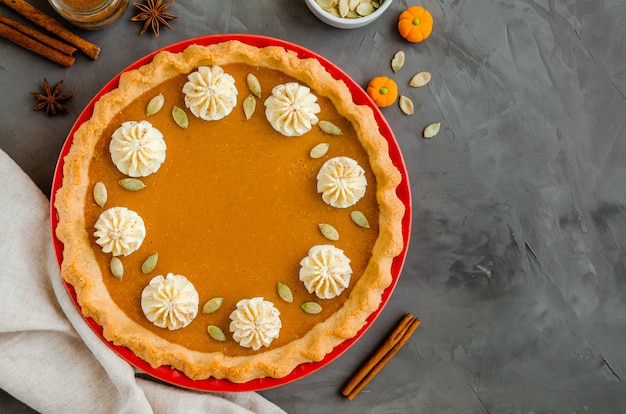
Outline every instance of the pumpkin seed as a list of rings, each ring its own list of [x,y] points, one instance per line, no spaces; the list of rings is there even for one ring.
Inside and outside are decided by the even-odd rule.
[[[206,302],[202,309],[203,314],[208,314],[212,313],[216,311],[222,306],[224,299],[220,297],[216,297],[211,299]]]
[[[391,62],[391,67],[393,71],[393,72],[397,72],[399,70],[404,66],[405,60],[405,53],[402,51],[398,51],[394,56]]]
[[[351,19],[363,17],[372,13],[379,8],[382,2],[377,0],[316,0],[316,2],[320,7],[333,16]]]
[[[333,241],[337,241],[339,238],[339,234],[338,232],[332,225],[324,223],[319,223],[318,227],[323,236],[329,240]]]
[[[93,189],[93,194],[94,200],[99,207],[104,207],[108,198],[107,190],[105,185],[101,182],[96,182]]]
[[[248,87],[251,93],[259,97],[261,96],[261,87],[260,83],[255,75],[251,73],[248,73],[247,78],[246,77]]]
[[[135,178],[124,178],[120,180],[119,179],[118,183],[121,187],[129,191],[137,191],[141,190],[145,188],[145,184],[139,179]]]
[[[309,154],[311,158],[316,159],[320,158],[326,154],[328,152],[330,143],[319,143],[312,148]]]
[[[333,16],[338,17],[342,17],[339,15],[338,8],[339,7],[333,7],[331,8],[325,9],[327,12]]]
[[[337,1],[335,0],[316,0],[317,4],[324,9],[329,9],[333,7],[337,4]]]
[[[368,221],[366,217],[362,212],[358,210],[355,210],[350,213],[350,216],[354,223],[361,227],[366,228],[370,228],[369,222]]]
[[[254,96],[255,95],[250,94],[244,99],[243,104],[243,108],[246,119],[249,120],[253,114],[255,110],[256,106],[256,100]]]
[[[338,10],[339,14],[341,17],[345,17],[347,16],[349,11],[350,11],[349,6],[349,0],[339,0],[338,6]]]
[[[437,135],[440,129],[441,123],[439,122],[429,124],[424,130],[423,133],[423,137],[426,138],[431,138]]]
[[[223,331],[218,327],[214,325],[208,325],[207,330],[208,334],[215,340],[222,342],[226,341],[226,337]]]
[[[356,11],[359,16],[366,16],[374,12],[375,10],[374,5],[371,3],[361,3],[356,7]]]
[[[422,87],[428,84],[431,79],[431,74],[428,72],[423,71],[418,73],[413,76],[409,82],[409,86],[412,87]]]
[[[319,122],[319,126],[322,131],[327,134],[337,136],[342,135],[342,130],[338,126],[331,122],[326,120],[322,120]]]
[[[291,303],[293,302],[293,294],[291,290],[287,285],[280,282],[278,282],[277,287],[277,292],[279,296],[282,300],[286,302]]]
[[[172,110],[172,116],[177,125],[184,129],[188,128],[188,119],[187,115],[184,110],[177,106],[174,106]]]
[[[301,305],[302,310],[306,313],[309,314],[317,314],[321,312],[323,307],[319,304],[315,302],[306,302]]]
[[[142,273],[147,274],[153,271],[155,268],[157,264],[158,260],[158,253],[155,253],[146,258],[141,267],[141,269]]]
[[[160,92],[159,94],[152,98],[147,105],[146,110],[146,115],[149,116],[153,115],[159,112],[163,106],[164,102],[164,98],[162,94]]]
[[[111,259],[110,266],[111,273],[120,280],[122,280],[123,275],[124,271],[123,263],[121,261],[118,257],[114,257]]]
[[[399,104],[400,108],[404,114],[408,115],[412,115],[414,112],[414,105],[410,98],[406,97],[408,96],[401,95],[399,99]]]

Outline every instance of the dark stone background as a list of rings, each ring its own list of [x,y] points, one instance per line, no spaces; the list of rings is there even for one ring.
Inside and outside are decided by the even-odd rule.
[[[216,33],[246,33],[266,35],[297,43],[327,57],[364,87],[374,75],[392,76],[416,105],[416,114],[407,118],[396,105],[382,110],[398,140],[408,168],[413,196],[413,225],[408,257],[396,290],[375,324],[353,347],[331,365],[300,381],[261,393],[290,413],[584,413],[626,413],[626,271],[623,260],[626,249],[626,50],[626,0],[395,1],[384,16],[366,28],[346,31],[332,28],[318,21],[300,0],[207,1],[178,1],[170,10],[181,17],[158,37],[137,35],[141,26],[128,20],[135,12],[131,6],[121,20],[102,32],[77,32],[103,47],[97,62],[79,55],[74,68],[65,69],[0,40],[0,145],[48,195],[56,159],[71,127],[83,107],[107,81],[132,62],[155,49],[187,38]],[[423,325],[391,362],[355,400],[349,403],[338,391],[406,311],[421,317]],[[70,114],[51,119],[30,109],[35,104],[28,92],[37,90],[45,76],[52,83],[64,79],[66,91],[77,94],[69,103]],[[431,11],[436,22],[432,36],[421,44],[410,44],[399,37],[395,25],[402,8],[418,3]],[[434,76],[428,87],[414,90],[405,86],[414,72],[429,70]],[[0,394],[0,413],[31,412],[5,394]],[[442,121],[442,131],[432,140],[421,139],[422,128],[434,121]],[[389,60],[398,49],[406,52],[406,66],[394,75]],[[50,11],[46,1],[31,1],[43,10]],[[0,15],[16,16],[0,6]]]

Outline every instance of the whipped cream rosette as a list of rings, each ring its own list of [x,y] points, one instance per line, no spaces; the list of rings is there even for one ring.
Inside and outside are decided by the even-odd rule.
[[[237,97],[238,91],[236,87],[234,78],[217,65],[212,66],[201,66],[194,72],[188,75],[188,82],[185,83],[182,90],[185,95],[184,100],[185,104],[196,117],[209,121],[222,119],[231,113],[237,102]]]
[[[229,328],[233,335],[234,340],[242,347],[251,348],[256,351],[262,347],[268,347],[274,339],[278,338],[282,324],[279,310],[275,307],[273,303],[265,300],[261,297],[253,297],[255,298],[241,300],[236,304],[236,308],[230,315],[231,322]]]
[[[350,265],[350,259],[346,256],[342,250],[331,245],[316,245],[309,250],[308,254],[300,263],[301,266],[299,274],[299,278],[304,284],[309,293],[315,293],[320,299],[331,299],[340,295],[349,285],[352,273],[352,269]]]
[[[264,103],[266,108],[265,113],[267,119],[275,130],[286,136],[300,136],[311,130],[312,126],[318,123],[317,115],[321,109],[317,102],[317,97],[311,93],[311,89],[295,82],[291,82],[275,86],[272,90],[272,95],[267,98]]]
[[[166,150],[166,144],[160,131],[147,121],[126,121],[112,134],[112,138],[109,145],[109,149],[112,160],[120,172],[132,177],[145,177],[157,171],[165,160]]]
[[[96,243],[101,246],[103,253],[112,253],[113,256],[127,256],[139,249],[146,235],[146,229],[143,219],[135,212],[124,207],[113,207],[102,212],[99,217],[94,226],[96,230],[94,236],[97,238]]]
[[[154,277],[143,290],[141,296],[141,306],[144,313],[148,320],[158,327],[165,328],[172,330],[183,328],[193,321],[198,312],[199,296],[193,285],[185,276],[169,273],[164,277],[161,275]]]
[[[348,157],[342,156],[330,159],[323,164],[318,173],[317,178],[317,189],[318,193],[322,193],[322,199],[328,204],[334,207],[341,208],[346,208],[355,204],[364,196],[367,186],[367,182],[364,169],[354,160]]]

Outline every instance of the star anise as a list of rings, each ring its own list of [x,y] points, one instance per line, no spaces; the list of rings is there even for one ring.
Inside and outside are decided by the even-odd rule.
[[[61,95],[60,93],[63,86],[63,81],[58,82],[54,89],[52,90],[46,78],[44,78],[43,86],[44,90],[44,93],[34,92],[29,93],[41,102],[33,107],[33,110],[39,110],[44,109],[47,116],[52,116],[56,115],[57,111],[64,112],[68,112],[67,108],[61,102],[69,99],[75,95],[71,94],[65,94]]]
[[[174,0],[164,3],[160,0],[147,0],[146,4],[135,2],[132,4],[139,9],[140,13],[131,18],[131,21],[145,21],[144,25],[140,33],[141,34],[145,33],[150,26],[156,37],[158,37],[160,32],[160,25],[163,25],[169,29],[173,30],[167,21],[168,20],[176,19],[179,17],[166,12],[169,7],[174,3]]]

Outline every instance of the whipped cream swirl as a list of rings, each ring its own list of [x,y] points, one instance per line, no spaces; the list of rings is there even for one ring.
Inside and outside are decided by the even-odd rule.
[[[275,130],[286,136],[300,136],[309,131],[319,121],[316,115],[321,111],[320,107],[317,103],[317,97],[311,93],[310,88],[299,84],[295,82],[291,82],[275,86],[272,91],[272,95],[267,98],[264,103],[266,108],[265,113],[267,119]]]
[[[366,190],[367,182],[364,169],[354,160],[348,157],[342,156],[330,159],[324,163],[317,175],[317,192],[322,194],[322,199],[328,204],[334,207],[341,208],[349,207],[357,203],[364,195]]]
[[[234,78],[217,65],[211,67],[207,66],[202,66],[198,67],[197,71],[188,75],[188,82],[185,83],[182,90],[185,95],[184,100],[185,104],[196,117],[206,120],[219,120],[230,114],[237,103],[237,97],[238,91],[236,87]]]
[[[148,320],[158,327],[173,330],[183,328],[190,324],[196,316],[198,311],[199,296],[193,284],[184,276],[168,273],[165,278],[161,275],[154,277],[142,291],[141,300],[141,306],[144,313]]]
[[[95,231],[94,236],[97,237],[96,243],[101,246],[103,253],[112,253],[113,256],[127,256],[137,250],[141,245],[146,235],[146,230],[143,219],[135,212],[124,207],[113,207],[102,212],[95,224]]]
[[[263,346],[268,347],[273,340],[279,337],[279,333],[282,326],[280,318],[280,313],[273,303],[265,300],[261,297],[253,297],[255,298],[241,300],[236,304],[236,308],[230,315],[231,322],[229,328],[232,333],[235,340],[241,347],[251,348],[256,351]]]
[[[146,121],[125,121],[113,134],[110,142],[109,149],[112,160],[120,172],[132,177],[144,177],[157,171],[165,160],[166,150],[166,145],[161,132]]]
[[[316,296],[322,299],[331,299],[336,297],[342,293],[349,285],[352,272],[349,259],[342,250],[331,245],[315,245],[309,251],[308,256],[300,261],[301,268],[299,274],[299,278],[304,284],[309,293],[315,292]]]

